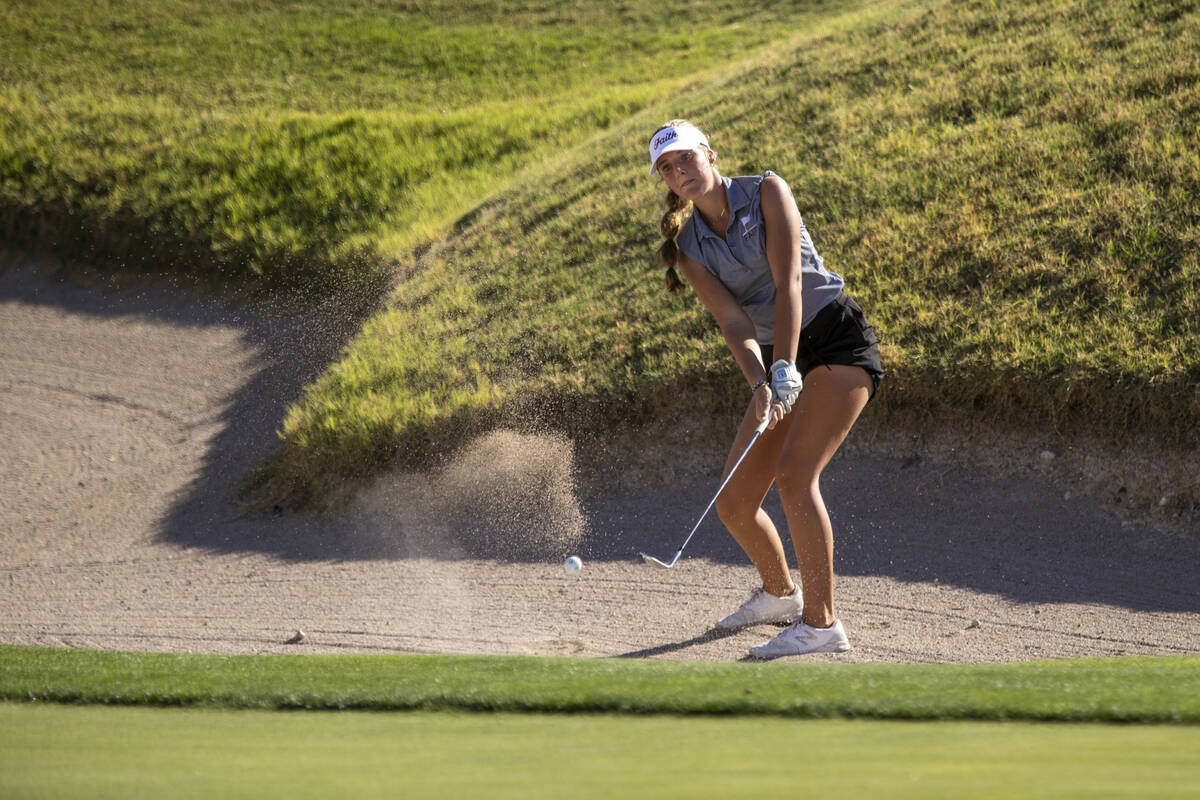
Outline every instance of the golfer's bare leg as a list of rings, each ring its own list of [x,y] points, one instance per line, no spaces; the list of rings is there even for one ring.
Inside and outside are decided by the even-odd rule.
[[[792,423],[778,463],[776,481],[800,568],[804,604],[803,619],[810,625],[827,628],[835,619],[833,596],[833,532],[819,486],[820,474],[848,433],[869,399],[872,382],[865,370],[857,367],[835,365],[813,369],[806,377],[803,391],[788,418]]]
[[[772,430],[766,431],[746,456],[728,484],[717,499],[715,507],[719,517],[758,570],[763,586],[769,593],[781,596],[791,593],[795,587],[787,565],[785,551],[776,527],[762,507],[765,496],[775,478],[775,471],[790,422],[785,419]],[[727,474],[749,441],[759,421],[749,411],[741,424],[724,468],[723,476]]]

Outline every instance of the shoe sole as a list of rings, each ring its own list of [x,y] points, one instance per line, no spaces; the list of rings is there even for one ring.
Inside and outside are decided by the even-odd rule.
[[[750,656],[758,660],[772,660],[783,657],[813,654],[824,653],[842,653],[847,652],[853,649],[851,644],[847,643],[844,647],[840,646],[792,652],[784,652],[776,654],[765,654],[757,652],[752,647],[749,651]]]

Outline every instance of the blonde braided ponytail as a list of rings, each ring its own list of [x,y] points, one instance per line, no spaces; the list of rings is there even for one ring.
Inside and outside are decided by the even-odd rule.
[[[681,230],[691,204],[669,189],[666,198],[666,210],[660,222],[660,230],[664,240],[658,251],[659,260],[666,268],[666,289],[673,294],[679,294],[685,287],[676,270],[676,266],[679,250],[675,240]]]

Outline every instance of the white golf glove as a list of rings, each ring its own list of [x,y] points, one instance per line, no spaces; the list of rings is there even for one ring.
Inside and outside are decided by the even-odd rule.
[[[772,364],[770,372],[772,397],[772,401],[783,405],[785,413],[790,413],[793,405],[803,387],[802,379],[793,361],[777,360]]]

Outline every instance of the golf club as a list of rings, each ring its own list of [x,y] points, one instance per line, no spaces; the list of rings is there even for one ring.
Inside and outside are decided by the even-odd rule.
[[[737,469],[757,440],[766,429],[770,418],[770,413],[767,418],[762,421],[755,430],[750,441],[742,452],[717,490],[712,499],[690,532],[668,563],[642,552],[638,553],[644,561],[668,569],[674,566],[685,548],[715,502]]]

